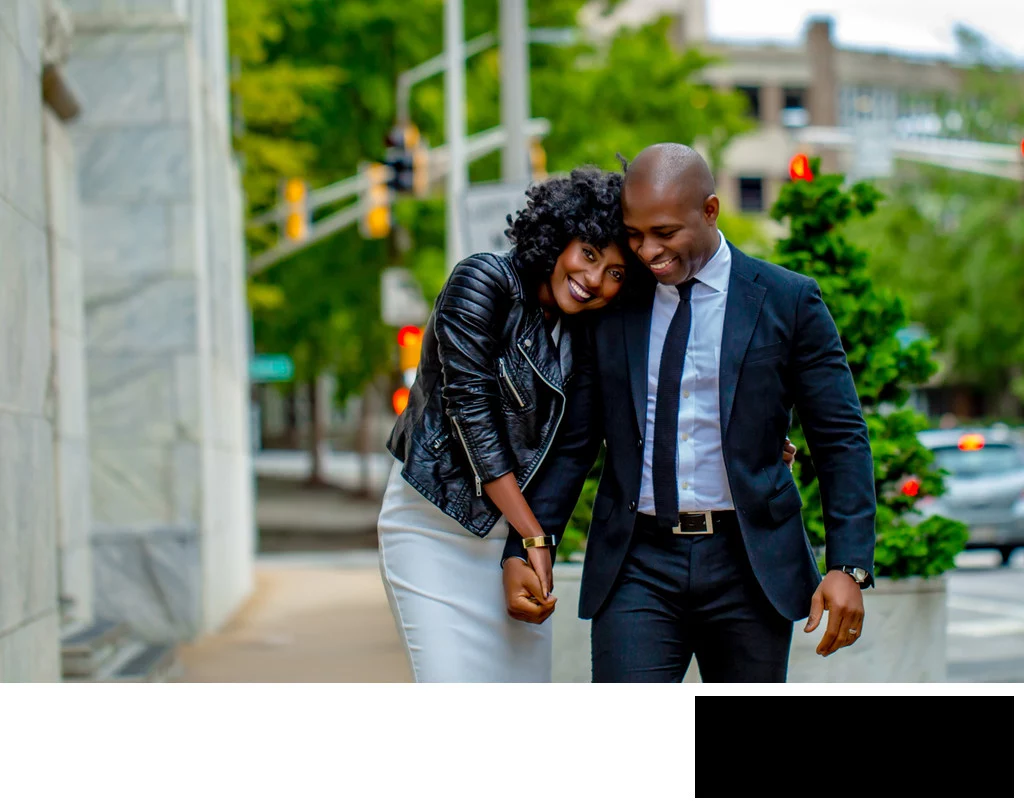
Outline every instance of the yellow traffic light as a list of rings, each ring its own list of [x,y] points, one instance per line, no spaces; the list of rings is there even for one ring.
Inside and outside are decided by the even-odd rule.
[[[305,218],[301,213],[290,213],[286,218],[284,229],[286,238],[292,241],[300,241],[306,237],[308,230]]]
[[[292,178],[286,181],[284,195],[286,201],[291,204],[296,204],[304,200],[306,193],[305,183],[301,180],[296,178]]]
[[[364,238],[371,239],[380,239],[389,235],[391,228],[390,195],[387,183],[387,167],[379,163],[373,163],[366,166],[367,187],[363,201],[363,216],[360,222],[360,229]]]
[[[546,159],[546,152],[539,140],[533,139],[530,144],[530,152],[531,174],[533,181],[539,181],[547,178]]]
[[[308,190],[306,182],[299,178],[289,178],[283,184],[281,193],[285,203],[285,213],[282,228],[284,238],[289,241],[303,241],[308,237],[309,229]]]
[[[429,187],[429,153],[428,149],[422,146],[417,146],[413,151],[412,155],[413,165],[413,192],[418,197],[424,197],[428,193]]]

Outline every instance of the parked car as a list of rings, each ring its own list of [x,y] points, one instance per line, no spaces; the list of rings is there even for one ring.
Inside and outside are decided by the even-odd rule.
[[[1014,550],[1024,546],[1024,442],[1007,427],[930,430],[919,433],[920,442],[934,454],[936,466],[950,472],[945,479],[946,491],[941,497],[923,497],[918,505],[922,518],[936,514],[963,522],[968,526],[970,533],[968,548],[996,549],[1001,553],[1003,564],[1007,565]],[[903,492],[911,496],[918,496],[919,487],[913,478],[904,483]]]

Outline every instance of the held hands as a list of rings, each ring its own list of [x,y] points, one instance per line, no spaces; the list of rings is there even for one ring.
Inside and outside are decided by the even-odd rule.
[[[823,610],[828,610],[829,614],[826,632],[816,650],[819,655],[826,657],[843,647],[851,645],[861,636],[864,616],[863,596],[859,585],[846,573],[838,570],[829,571],[813,595],[809,619],[804,629],[805,633],[811,633],[817,628],[821,621]]]
[[[503,583],[505,592],[507,612],[510,617],[521,621],[539,624],[547,620],[553,612],[557,601],[550,593],[552,586],[552,569],[550,551],[546,548],[532,548],[527,551],[530,558],[530,563],[518,558],[509,558],[503,566]]]
[[[783,450],[783,459],[787,466],[792,470],[795,457],[796,449],[795,445],[790,442],[787,437]]]

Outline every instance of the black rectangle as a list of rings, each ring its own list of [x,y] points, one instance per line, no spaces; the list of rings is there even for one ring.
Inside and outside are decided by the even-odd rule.
[[[695,797],[700,798],[1014,798],[1014,696],[892,696],[698,696],[695,701]]]

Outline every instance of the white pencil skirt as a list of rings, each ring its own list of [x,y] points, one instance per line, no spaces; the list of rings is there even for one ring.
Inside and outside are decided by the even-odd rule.
[[[391,472],[378,523],[380,569],[398,631],[416,682],[551,682],[552,672],[552,619],[538,625],[515,620],[507,616],[500,563],[507,535],[507,521],[502,517],[486,538],[475,536],[432,504],[401,477],[401,464],[396,462]]]

